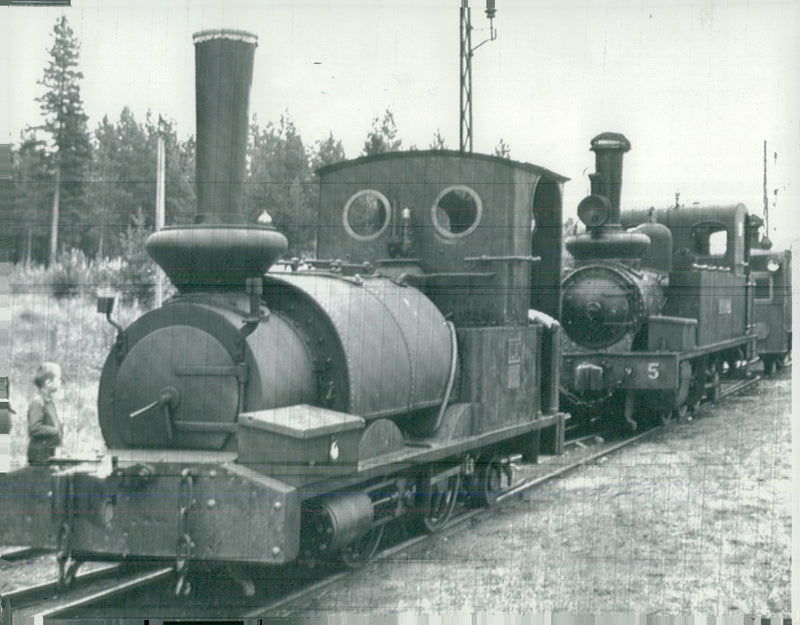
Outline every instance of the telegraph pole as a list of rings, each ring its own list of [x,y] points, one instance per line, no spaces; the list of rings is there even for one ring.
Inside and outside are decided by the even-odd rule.
[[[496,39],[497,33],[493,27],[493,19],[496,13],[495,0],[486,0],[486,15],[490,22],[490,37],[473,48],[471,42],[471,10],[469,6],[469,0],[461,0],[460,19],[460,151],[472,152],[473,146],[472,89],[472,57],[475,50],[485,43]]]
[[[165,223],[165,181],[166,175],[165,146],[166,124],[162,117],[159,115],[157,141],[157,179],[156,194],[155,217],[155,231],[161,230]],[[157,309],[162,305],[165,278],[163,270],[159,267],[156,268],[156,281],[154,299],[154,304]]]
[[[764,139],[763,146],[763,207],[765,226],[765,232],[768,237],[769,231],[769,221],[768,212],[769,206],[767,190],[767,141]]]

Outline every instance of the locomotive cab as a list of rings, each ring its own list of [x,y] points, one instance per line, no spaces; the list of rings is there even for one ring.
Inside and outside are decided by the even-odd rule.
[[[787,364],[790,358],[792,343],[791,254],[791,250],[773,251],[767,238],[766,243],[751,248],[750,261],[754,283],[754,318],[755,330],[758,336],[758,352],[763,364],[765,373],[769,375],[777,368],[781,368]]]
[[[332,263],[351,272],[364,272],[366,266],[420,288],[455,325],[484,326],[527,323],[527,309],[534,308],[558,319],[561,293],[551,285],[560,278],[562,186],[567,179],[542,167],[492,156],[444,150],[381,153],[323,167],[317,172],[320,178],[320,221],[318,229],[317,264]]]
[[[562,246],[562,185],[567,179],[541,167],[492,156],[441,150],[389,153],[361,158],[320,168],[320,225],[318,231],[318,255],[327,266],[333,264],[352,273],[364,273],[366,267],[422,292],[457,329],[460,379],[456,392],[460,400],[479,407],[486,423],[501,424],[506,418],[502,414],[556,414],[558,410],[559,343],[560,281]],[[487,391],[489,387],[474,381],[487,374],[479,349],[496,350],[508,354],[507,361],[490,370],[502,392],[494,399]],[[536,389],[536,397],[519,393],[522,388]],[[546,365],[534,366],[543,353]]]

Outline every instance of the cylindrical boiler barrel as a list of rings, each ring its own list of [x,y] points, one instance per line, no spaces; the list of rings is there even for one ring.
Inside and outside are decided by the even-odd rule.
[[[196,75],[196,187],[197,191],[196,222],[203,223],[239,224],[246,222],[242,204],[242,193],[245,170],[245,158],[247,142],[249,93],[253,71],[254,52],[257,45],[257,36],[243,31],[229,30],[210,30],[194,34]]]

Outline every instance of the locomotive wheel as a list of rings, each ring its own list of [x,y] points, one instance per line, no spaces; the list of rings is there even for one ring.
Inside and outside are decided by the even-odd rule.
[[[670,422],[673,416],[674,393],[666,391],[651,391],[643,394],[639,403],[641,411],[643,415],[642,420],[643,425],[647,427],[654,427],[663,426]]]
[[[459,492],[461,479],[460,474],[449,477],[440,484],[431,484],[425,496],[424,510],[422,518],[422,525],[424,530],[429,533],[435,533],[441,530],[451,518]]]
[[[721,393],[721,384],[719,370],[715,370],[711,375],[711,388],[709,392],[709,398],[712,402],[716,402],[720,399]]]
[[[692,376],[690,384],[689,391],[686,401],[686,405],[691,413],[695,413],[699,410],[704,393],[704,383],[706,367],[704,363],[695,361],[692,365]]]
[[[672,419],[673,415],[673,411],[666,408],[661,407],[655,409],[655,413],[656,425],[665,425],[669,423]]]
[[[60,529],[57,543],[56,560],[58,567],[58,587],[60,591],[69,588],[72,584],[75,578],[80,561],[73,558],[70,545],[71,539],[71,528],[69,524],[63,523]]]
[[[684,403],[673,410],[676,420],[679,422],[685,422],[689,414],[689,409],[688,405]]]
[[[361,567],[374,557],[377,551],[383,536],[385,525],[381,525],[371,529],[367,534],[360,539],[343,548],[340,553],[341,560],[349,568],[356,569]]]
[[[500,462],[496,457],[492,457],[489,461],[481,463],[477,468],[476,490],[474,497],[479,505],[487,507],[491,507],[496,504],[499,496],[506,488],[510,487],[510,483],[504,487],[504,477],[507,477]]]
[[[638,424],[634,417],[635,410],[637,405],[637,399],[634,391],[629,390],[624,392],[623,406],[620,425],[623,436],[629,436],[634,434],[638,429]]]

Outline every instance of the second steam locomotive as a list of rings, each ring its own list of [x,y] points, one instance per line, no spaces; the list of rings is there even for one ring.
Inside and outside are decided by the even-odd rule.
[[[591,141],[596,155],[596,173],[591,175],[592,193],[581,202],[577,211],[588,232],[568,239],[566,245],[575,259],[575,268],[564,278],[562,321],[566,335],[562,383],[566,409],[585,422],[611,413],[627,431],[683,415],[697,407],[702,399],[719,397],[722,377],[750,376],[749,367],[758,360],[758,326],[766,336],[769,322],[753,305],[757,287],[752,274],[753,249],[762,220],[748,213],[743,205],[636,210],[619,212],[623,154],[631,148],[625,136],[606,132]],[[775,341],[785,353],[787,349],[785,336]]]

